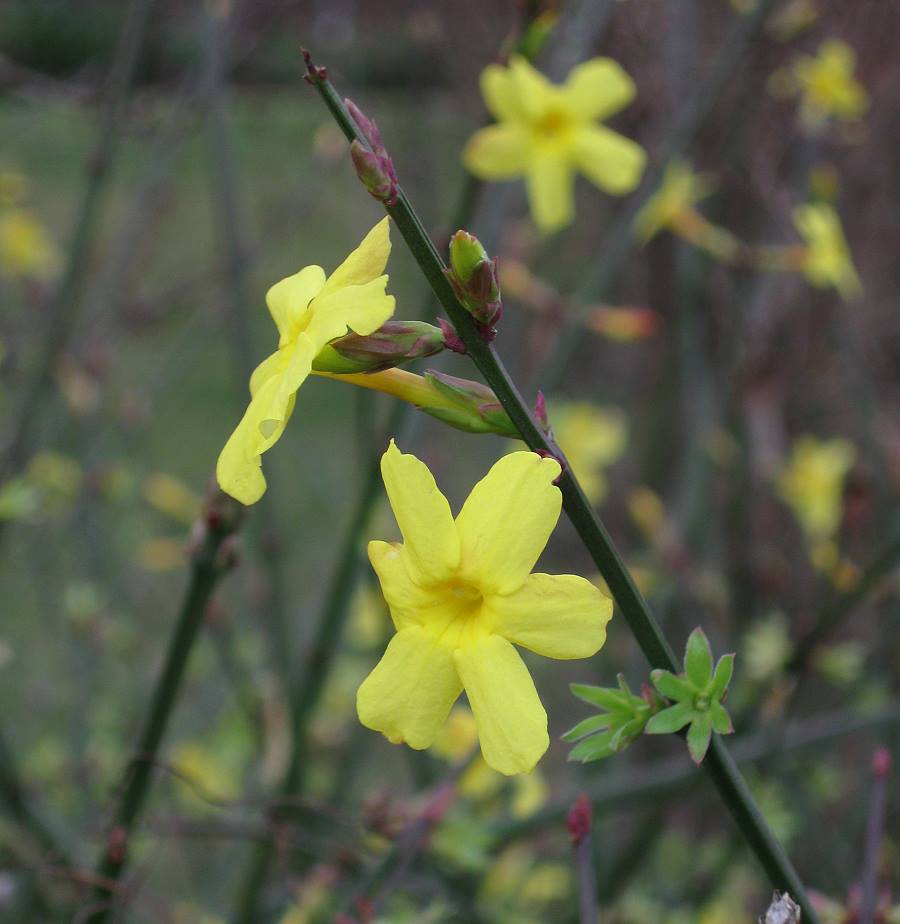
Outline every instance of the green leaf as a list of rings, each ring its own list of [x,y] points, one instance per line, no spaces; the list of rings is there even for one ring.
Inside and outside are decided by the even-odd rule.
[[[713,658],[709,642],[702,628],[698,627],[691,632],[687,642],[685,657],[685,670],[687,678],[699,691],[705,689],[712,679]]]
[[[698,691],[685,679],[665,670],[658,669],[651,672],[651,680],[658,691],[663,695],[672,700],[679,701],[692,702]]]
[[[710,706],[710,712],[712,720],[712,727],[715,732],[719,734],[731,734],[734,730],[730,716],[727,711],[721,703],[717,701],[713,701]]]
[[[687,733],[687,739],[688,749],[693,760],[698,765],[702,762],[708,749],[712,731],[712,720],[711,713],[707,712],[697,713]]]
[[[719,660],[716,666],[711,693],[715,700],[721,700],[727,689],[732,677],[733,672],[735,655],[733,653],[723,655]]]
[[[613,751],[618,752],[623,750],[628,746],[640,735],[644,728],[646,723],[645,719],[640,716],[626,723],[616,730],[610,740],[610,746]]]
[[[606,729],[610,726],[612,719],[609,714],[602,714],[589,717],[581,721],[568,731],[561,736],[562,740],[569,742],[576,741],[590,734]]]
[[[606,688],[584,684],[570,684],[570,691],[578,698],[592,705],[614,712],[631,712],[628,703],[623,701],[622,693],[614,688]]]
[[[612,732],[603,732],[603,733],[587,738],[578,743],[569,753],[568,760],[573,761],[580,761],[584,763],[609,757],[614,753],[610,746],[610,740],[613,734]]]
[[[631,690],[623,673],[619,673],[617,676],[617,680],[618,686],[622,693],[630,700],[635,698],[633,693]]]
[[[646,725],[645,730],[647,734],[670,734],[680,730],[692,720],[695,715],[692,704],[679,702],[650,718]]]

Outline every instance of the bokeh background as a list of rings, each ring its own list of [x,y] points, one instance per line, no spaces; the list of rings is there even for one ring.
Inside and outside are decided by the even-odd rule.
[[[755,19],[752,0],[636,0],[550,4],[558,18],[537,61],[555,79],[596,53],[616,58],[637,82],[637,100],[611,121],[661,165],[677,139],[682,156],[716,183],[700,212],[751,244],[798,245],[791,209],[814,198],[836,207],[864,290],[854,301],[793,274],[723,264],[668,231],[644,245],[629,230],[635,206],[651,189],[615,199],[579,180],[575,225],[543,238],[530,221],[521,183],[475,187],[459,162],[462,145],[486,117],[476,78],[511,48],[532,8],[511,2],[157,2],[151,7],[130,87],[116,91],[116,51],[139,2],[7,0],[0,7],[0,435],[4,448],[0,508],[2,799],[0,815],[0,920],[73,920],[129,758],[185,584],[188,542],[219,450],[245,407],[247,371],[275,347],[263,295],[270,284],[312,262],[332,270],[381,214],[355,178],[342,136],[302,77],[301,44],[312,49],[339,89],[377,119],[406,192],[437,241],[445,241],[467,196],[473,205],[467,225],[500,258],[508,295],[498,348],[530,400],[543,388],[559,438],[669,634],[678,645],[702,623],[716,652],[738,651],[731,706],[752,787],[807,883],[837,903],[830,921],[851,921],[847,900],[862,872],[874,748],[898,745],[898,489],[900,485],[898,259],[899,6],[884,0],[780,0]],[[384,646],[390,624],[359,547],[349,619],[311,725],[303,806],[274,826],[266,811],[290,746],[284,675],[301,676],[367,469],[386,444],[389,401],[332,381],[309,380],[285,436],[265,460],[271,490],[246,521],[236,566],[214,598],[168,735],[139,838],[123,921],[228,921],[247,856],[261,837],[280,845],[259,921],[330,921],[330,896],[362,894],[385,852],[472,743],[464,713],[438,753],[413,754],[358,726],[353,694]],[[571,765],[560,735],[588,712],[567,690],[572,680],[612,686],[621,671],[637,689],[648,671],[621,616],[599,656],[584,663],[528,659],[550,717],[551,749],[531,779],[470,779],[430,838],[381,886],[374,918],[354,906],[351,921],[577,921],[575,883],[563,812],[581,790],[597,796],[594,841],[603,922],[755,922],[770,890],[702,773],[692,773],[681,741],[646,739],[605,762]],[[403,448],[425,459],[456,506],[509,441],[460,433],[411,411],[395,432]],[[869,104],[855,119],[804,120],[791,69],[830,38],[848,43]],[[439,311],[397,235],[388,270],[400,317],[433,321]],[[548,570],[595,575],[589,558],[564,520],[542,560]],[[22,823],[16,800],[47,821],[74,858],[68,870],[53,865]],[[897,801],[889,798],[879,872],[885,888],[900,883]],[[397,536],[387,505],[378,499],[363,538]],[[476,378],[466,358],[439,356],[430,366]],[[833,440],[846,464],[814,461],[815,449]],[[827,507],[825,533],[803,529],[809,509]],[[34,911],[33,889],[49,889],[53,913]],[[696,131],[684,120],[708,102]]]

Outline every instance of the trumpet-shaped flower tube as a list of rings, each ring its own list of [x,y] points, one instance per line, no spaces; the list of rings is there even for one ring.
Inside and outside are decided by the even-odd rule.
[[[261,466],[261,456],[279,440],[293,411],[297,391],[311,372],[314,359],[327,344],[351,331],[362,336],[373,334],[393,315],[396,300],[385,292],[388,276],[382,275],[390,252],[389,219],[385,218],[370,231],[360,244],[329,277],[319,265],[308,266],[271,287],[266,296],[267,305],[279,334],[278,349],[255,369],[250,380],[251,401],[242,419],[222,450],[217,463],[217,478],[221,489],[245,505],[256,503],[265,491],[266,483]]]
[[[574,215],[574,175],[577,170],[604,191],[621,196],[637,186],[644,168],[646,154],[638,144],[598,123],[628,105],[636,94],[632,80],[614,60],[598,57],[574,67],[563,86],[552,84],[520,55],[511,57],[509,68],[491,64],[481,75],[481,87],[485,102],[497,122],[474,133],[463,153],[464,163],[473,174],[488,181],[525,177],[531,213],[539,228],[550,233],[570,223]]]
[[[559,463],[524,450],[504,456],[474,488],[456,519],[427,467],[412,455],[402,454],[393,442],[382,459],[383,481],[404,542],[370,541],[368,551],[397,631],[383,657],[358,690],[357,709],[362,724],[419,750],[430,747],[463,689],[475,716],[483,757],[490,766],[507,775],[529,772],[548,748],[547,717],[529,673],[514,645],[557,659],[587,658],[602,647],[613,601],[583,577],[531,573],[560,515],[561,493],[553,483],[560,473]]]

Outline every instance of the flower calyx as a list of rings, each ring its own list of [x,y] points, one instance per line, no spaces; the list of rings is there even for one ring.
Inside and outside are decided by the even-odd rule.
[[[428,369],[423,377],[446,401],[446,406],[420,406],[424,412],[460,430],[475,433],[490,433],[519,438],[518,432],[492,390],[487,385]]]
[[[649,719],[646,726],[646,734],[670,734],[687,727],[687,744],[692,759],[699,765],[705,756],[713,733],[730,734],[734,731],[731,719],[723,704],[733,672],[734,653],[723,655],[714,666],[712,652],[707,638],[701,627],[696,627],[688,638],[684,662],[685,672],[677,675],[667,670],[653,670],[650,677],[657,691],[673,703]]]
[[[444,333],[441,329],[424,322],[390,320],[371,334],[364,336],[351,333],[332,341],[321,350],[313,362],[313,371],[336,374],[371,373],[399,366],[440,353],[446,346]]]

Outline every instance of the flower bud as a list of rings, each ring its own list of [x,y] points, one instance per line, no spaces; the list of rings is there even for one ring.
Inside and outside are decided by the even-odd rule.
[[[492,390],[483,384],[427,369],[425,376],[426,381],[431,384],[446,402],[438,406],[420,406],[424,412],[458,429],[475,433],[494,433],[519,439],[518,432]]]
[[[355,140],[350,145],[351,158],[358,177],[367,190],[373,197],[386,204],[391,205],[395,204],[397,199],[397,183],[392,163],[386,156],[368,151],[359,141]]]
[[[448,273],[448,277],[460,302],[482,327],[491,328],[498,322],[502,311],[501,296],[496,259],[491,259],[478,239],[466,231],[457,231],[451,238],[449,250],[451,267]]]
[[[315,371],[337,374],[371,373],[394,367],[441,352],[445,347],[443,330],[424,322],[412,321],[388,321],[374,333],[364,336],[351,333],[331,342],[316,357],[312,365]]]

